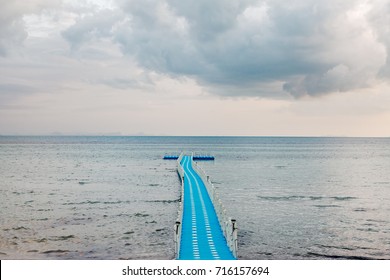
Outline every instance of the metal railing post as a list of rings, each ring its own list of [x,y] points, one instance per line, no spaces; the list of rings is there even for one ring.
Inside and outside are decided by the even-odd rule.
[[[238,232],[238,229],[236,225],[236,219],[231,219],[232,227],[233,249],[233,253],[236,258],[238,257],[238,251],[237,253],[238,247],[238,240],[237,236]]]
[[[181,223],[180,221],[176,221],[175,224],[175,255],[177,259],[179,257],[180,247],[180,229]]]
[[[182,151],[177,161],[177,171],[181,180],[181,200],[179,206],[178,215],[178,219],[175,223],[174,229],[175,239],[175,258],[177,259],[179,258],[181,241],[181,222],[183,214],[184,196],[184,170],[181,165],[181,161],[184,154]]]

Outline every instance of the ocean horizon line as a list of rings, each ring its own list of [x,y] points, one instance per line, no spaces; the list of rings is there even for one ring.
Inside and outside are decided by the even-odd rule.
[[[195,138],[197,137],[200,138],[390,138],[390,136],[359,136],[337,135],[178,135],[140,134],[99,134],[101,133],[93,134],[94,133],[88,134],[67,134],[62,134],[0,134],[0,137],[54,137],[52,138],[59,137],[140,137],[138,138],[146,137],[163,137],[170,138],[168,137],[187,138],[191,137]]]

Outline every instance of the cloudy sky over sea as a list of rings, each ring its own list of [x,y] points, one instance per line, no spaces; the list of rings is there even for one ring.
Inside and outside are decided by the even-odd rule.
[[[314,0],[270,1],[258,0],[214,1],[148,0],[139,1],[111,0],[40,0],[18,1],[0,0],[0,134],[121,134],[176,135],[285,135],[332,136],[390,136],[390,0],[338,0],[320,1]]]

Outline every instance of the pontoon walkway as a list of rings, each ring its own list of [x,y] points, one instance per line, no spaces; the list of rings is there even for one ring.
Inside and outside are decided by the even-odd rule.
[[[206,260],[229,260],[235,258],[228,245],[226,239],[222,230],[214,207],[204,183],[200,176],[194,169],[192,165],[193,161],[191,156],[182,156],[180,164],[184,171],[183,198],[181,226],[181,236],[178,241],[180,243],[177,255],[177,259]]]

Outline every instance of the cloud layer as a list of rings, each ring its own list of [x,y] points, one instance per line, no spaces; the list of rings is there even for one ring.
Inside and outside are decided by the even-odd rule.
[[[174,77],[186,76],[194,79],[201,85],[218,94],[240,96],[244,95],[255,96],[279,97],[284,92],[298,98],[306,95],[315,96],[369,87],[380,79],[385,80],[389,79],[389,66],[390,36],[388,27],[390,23],[390,6],[388,1],[336,0],[325,1],[305,0],[283,1],[279,0],[267,1],[225,1],[221,0],[211,1],[202,0],[194,1],[166,0],[123,1],[117,0],[110,9],[101,9],[95,13],[80,17],[73,25],[62,33],[75,50],[84,44],[88,44],[93,40],[105,38],[120,46],[123,53],[135,59],[139,67]]]
[[[47,134],[58,131],[68,134],[109,133],[115,130],[124,134],[215,135],[317,135],[390,136],[390,102],[390,4],[389,0],[352,0],[338,1],[296,0],[288,1],[274,0],[198,1],[164,0],[46,0],[13,1],[0,0],[0,134]]]
[[[110,45],[118,49],[147,73],[155,73],[176,79],[184,77],[192,79],[209,92],[224,96],[252,96],[278,99],[290,97],[320,96],[330,93],[352,91],[371,87],[379,82],[388,82],[390,78],[390,2],[386,0],[355,0],[337,1],[295,0],[287,2],[279,0],[195,1],[167,0],[101,0],[97,1],[51,0],[31,0],[27,2],[0,0],[0,58],[9,56],[23,45],[32,29],[26,16],[36,15],[34,28],[37,33],[44,27],[70,44],[70,57],[98,61],[99,57],[105,60],[111,56]],[[0,83],[0,92],[10,92],[12,88],[19,92],[32,92],[31,85],[18,83],[15,79],[10,78]],[[139,86],[133,77],[120,76],[116,80],[108,78],[97,82],[122,88]],[[41,14],[52,10],[51,19],[46,23],[42,22]],[[49,38],[43,45],[50,50],[53,39]],[[102,41],[105,49],[98,49]]]

